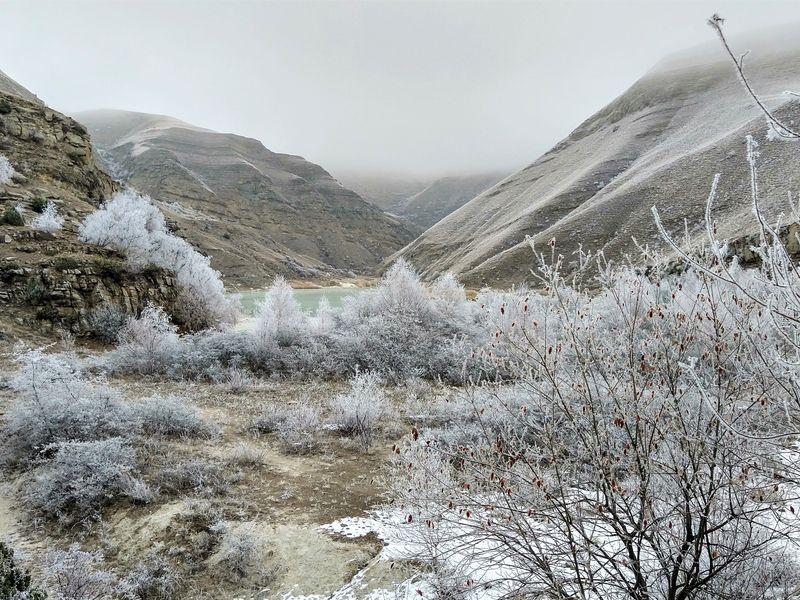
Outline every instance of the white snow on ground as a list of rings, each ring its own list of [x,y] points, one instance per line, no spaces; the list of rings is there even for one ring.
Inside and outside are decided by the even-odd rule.
[[[490,600],[503,597],[514,592],[513,583],[525,578],[527,571],[514,562],[497,541],[482,535],[476,535],[476,523],[485,518],[475,514],[471,519],[442,519],[435,528],[429,527],[420,518],[408,524],[406,512],[397,508],[380,508],[363,517],[347,517],[321,527],[325,531],[353,539],[373,534],[385,544],[375,561],[436,563],[449,573],[449,583],[459,586],[466,600]],[[349,583],[329,597],[335,600],[381,600],[393,598],[430,598],[435,589],[436,575],[421,571],[395,588],[367,591],[364,574],[370,569],[369,565]],[[537,531],[535,545],[545,552],[548,547],[556,548],[567,543],[557,529],[538,522],[530,522],[531,531]],[[592,537],[606,547],[610,560],[621,556],[622,549],[612,531],[604,523],[584,524],[593,528]],[[800,506],[796,506],[794,513],[787,508],[769,524],[776,531],[782,530],[788,533],[796,529],[796,521],[800,516]],[[786,553],[800,555],[800,539],[778,535],[775,541],[775,555]],[[800,498],[798,490],[781,485],[782,497],[793,500]],[[615,593],[611,590],[599,590],[595,600],[607,600]],[[784,460],[797,460],[797,451],[791,450],[781,455]],[[575,489],[576,495],[590,500],[593,494]],[[288,596],[285,600],[310,600],[314,597]],[[569,579],[569,570],[563,574]]]
[[[347,517],[323,526],[324,530],[350,538],[359,538],[372,533],[384,542],[384,547],[376,560],[403,562],[408,561],[432,562],[434,553],[440,564],[445,564],[452,575],[450,582],[462,585],[470,578],[472,584],[464,592],[464,599],[489,600],[505,596],[510,590],[496,582],[504,580],[513,580],[514,566],[497,560],[498,556],[494,543],[482,539],[470,544],[463,544],[463,538],[457,534],[470,535],[472,525],[449,522],[447,532],[430,528],[423,523],[407,523],[405,514],[401,509],[377,509],[365,517]],[[374,590],[365,595],[354,595],[358,590],[362,580],[357,576],[351,583],[337,591],[331,598],[345,600],[353,598],[365,598],[379,600],[392,598],[433,597],[435,575],[421,572],[400,584],[397,589]]]

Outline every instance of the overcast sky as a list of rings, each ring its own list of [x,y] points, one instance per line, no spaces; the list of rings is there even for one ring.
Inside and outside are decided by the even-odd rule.
[[[336,173],[361,172],[428,175],[517,168],[531,162],[583,120],[626,89],[665,54],[714,39],[704,19],[716,10],[726,17],[729,33],[800,20],[800,2],[739,1],[657,1],[402,2],[134,1],[0,0],[0,68],[55,108],[67,113],[94,108],[113,108],[167,114],[203,127],[257,138],[274,151],[300,154]]]

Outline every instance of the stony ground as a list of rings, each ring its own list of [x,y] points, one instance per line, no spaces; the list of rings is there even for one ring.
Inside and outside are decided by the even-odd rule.
[[[144,479],[153,486],[162,486],[155,502],[140,506],[124,499],[105,510],[100,521],[64,528],[32,518],[16,493],[26,476],[3,474],[0,486],[0,537],[36,557],[47,547],[65,547],[77,541],[85,548],[102,548],[108,564],[121,576],[160,544],[185,574],[184,598],[269,598],[309,596],[328,597],[356,577],[359,598],[374,588],[389,588],[407,576],[403,569],[376,559],[382,543],[372,537],[348,540],[323,531],[320,526],[343,517],[361,515],[382,501],[381,473],[389,458],[391,445],[406,432],[400,419],[386,428],[371,450],[365,452],[351,441],[331,431],[322,431],[318,451],[304,455],[288,454],[274,434],[256,436],[247,429],[253,414],[264,403],[291,405],[304,400],[326,407],[329,399],[345,389],[344,383],[258,381],[246,392],[234,394],[223,384],[152,381],[121,378],[109,382],[123,389],[126,396],[140,398],[156,394],[180,394],[199,406],[205,419],[218,427],[218,434],[202,439],[151,439],[144,446]],[[209,484],[205,489],[176,493],[158,476],[164,468],[183,460],[197,460],[221,465],[234,476],[224,492]],[[260,552],[256,568],[242,578],[220,564],[220,540],[211,532],[213,521],[225,520],[229,531],[243,530],[257,538]],[[9,355],[14,339],[0,341],[0,380],[14,369]],[[0,385],[0,415],[14,399],[10,389]],[[395,402],[400,404],[408,391],[399,389],[390,392]],[[99,349],[83,348],[78,352],[97,353]]]

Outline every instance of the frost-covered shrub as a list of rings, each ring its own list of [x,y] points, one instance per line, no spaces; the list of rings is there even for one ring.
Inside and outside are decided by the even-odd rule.
[[[158,489],[154,489],[144,480],[134,477],[128,476],[123,481],[121,487],[121,495],[128,497],[134,504],[141,505],[151,504],[158,496]]]
[[[312,452],[317,448],[319,442],[318,437],[321,430],[321,424],[319,411],[310,405],[303,403],[288,410],[283,421],[279,423],[277,433],[287,452],[299,454],[304,454]]]
[[[253,383],[251,378],[245,370],[235,366],[231,366],[228,370],[226,382],[229,393],[234,394],[240,394],[246,391],[252,387]]]
[[[159,483],[162,490],[174,492],[188,492],[201,493],[207,495],[214,495],[226,493],[231,485],[242,478],[241,472],[233,469],[228,465],[210,459],[200,458],[182,460],[174,465],[163,470],[159,475]]]
[[[57,207],[54,202],[48,201],[41,213],[36,216],[31,222],[31,227],[35,230],[50,233],[54,233],[62,229],[64,222],[64,218],[59,215]]]
[[[329,336],[336,328],[335,312],[325,296],[320,298],[316,312],[313,318],[309,319],[309,328],[312,334],[316,336]]]
[[[13,226],[23,226],[25,223],[23,218],[19,210],[15,207],[7,206],[0,217],[0,223],[2,223]]]
[[[17,565],[15,554],[12,548],[0,541],[0,600],[45,600],[47,595],[44,591],[32,584],[30,572],[26,569]]]
[[[466,296],[464,287],[458,280],[455,274],[451,272],[447,272],[437,278],[431,287],[430,294],[435,302],[439,303],[444,310],[462,311],[466,305]]]
[[[130,189],[123,192],[118,192],[96,212],[88,216],[80,226],[79,235],[83,241],[99,245],[108,246],[125,253],[131,263],[140,267],[152,264],[174,271],[181,289],[180,298],[176,305],[178,312],[175,316],[189,328],[198,329],[221,323],[230,323],[235,320],[237,308],[227,296],[218,272],[211,268],[209,259],[198,252],[186,241],[173,235],[167,227],[163,215],[152,203],[151,199]]]
[[[285,279],[277,278],[261,303],[254,328],[248,331],[212,330],[178,337],[164,313],[151,308],[138,319],[132,319],[122,332],[120,345],[107,362],[111,370],[165,375],[174,378],[207,379],[221,384],[233,375],[236,389],[242,368],[260,375],[282,375],[294,377],[348,377],[359,371],[376,372],[390,382],[403,382],[411,378],[440,379],[456,383],[498,374],[497,366],[478,352],[489,340],[494,328],[480,308],[465,299],[463,289],[452,275],[443,276],[429,290],[406,263],[399,261],[390,270],[377,288],[346,299],[342,311],[334,311],[326,301],[322,301],[316,315],[310,318],[301,309]]]
[[[8,159],[4,156],[0,154],[0,185],[5,185],[11,181],[16,172]]]
[[[512,381],[471,387],[453,404],[427,411],[396,459],[391,498],[405,515],[404,541],[420,549],[418,559],[466,569],[465,578],[474,578],[507,597],[581,596],[580,581],[592,579],[596,597],[622,600],[650,590],[647,597],[768,598],[775,586],[795,585],[798,562],[784,542],[798,533],[793,488],[800,476],[791,443],[797,431],[797,398],[793,372],[781,366],[798,363],[800,352],[795,331],[800,318],[796,271],[778,259],[760,273],[742,271],[736,264],[713,259],[679,275],[649,274],[629,268],[606,269],[598,275],[599,290],[575,287],[562,280],[557,269],[543,268],[544,299],[529,297],[522,291],[484,299],[487,323],[497,331],[490,350],[499,353]],[[635,572],[625,556],[643,557]],[[484,564],[503,564],[503,571],[485,570]],[[676,571],[698,575],[674,578]],[[470,547],[469,557],[457,549]]]
[[[55,454],[38,468],[27,491],[28,499],[34,509],[49,518],[64,517],[77,520],[94,515],[105,505],[122,495],[127,479],[132,477],[135,469],[133,450],[127,441],[120,438],[111,438],[97,441],[75,442],[62,442],[48,447],[44,451]]]
[[[377,309],[382,312],[387,312],[394,309],[401,312],[416,313],[426,312],[429,308],[429,298],[428,293],[412,266],[403,259],[398,259],[387,271],[383,276],[380,284],[375,291]]]
[[[245,466],[251,466],[263,464],[265,452],[261,449],[247,442],[239,442],[234,448],[231,458],[231,461],[235,464]]]
[[[208,380],[217,383],[225,383],[229,376],[229,369],[243,369],[242,364],[248,360],[250,348],[249,332],[228,330],[208,330],[192,334],[181,336],[179,347],[175,356],[171,372],[165,374],[175,378],[187,378]]]
[[[388,406],[382,386],[382,382],[379,376],[373,373],[358,373],[351,381],[351,388],[348,393],[338,395],[331,401],[332,423],[335,428],[346,435],[356,438],[365,451],[370,449],[376,431],[380,429],[388,411]]]
[[[182,577],[175,567],[162,553],[159,548],[150,552],[143,561],[138,564],[119,584],[118,591],[125,600],[173,600],[178,597],[183,585]]]
[[[209,431],[197,408],[187,402],[184,398],[173,395],[163,397],[157,394],[134,405],[133,411],[136,417],[140,421],[142,430],[146,434],[169,435],[188,437],[193,437],[205,434]]]
[[[109,359],[109,364],[113,370],[143,374],[155,374],[169,371],[173,368],[180,349],[179,337],[176,332],[177,328],[171,322],[169,317],[162,308],[149,305],[139,317],[130,317],[118,336],[119,344]]]
[[[250,360],[256,367],[269,372],[294,370],[299,359],[299,350],[309,337],[309,328],[308,319],[295,298],[292,290],[283,277],[277,276],[256,310],[256,322],[250,333]]]
[[[220,564],[230,573],[241,579],[250,576],[257,565],[261,549],[256,535],[248,527],[240,526],[226,532],[222,541],[219,553]]]
[[[74,544],[66,550],[50,550],[43,557],[43,569],[46,574],[46,580],[52,591],[54,600],[104,600],[113,597],[115,590],[116,578],[112,571],[106,570],[102,554],[96,551],[92,552],[82,551],[79,545]]]
[[[180,397],[156,395],[138,402],[130,402],[123,399],[119,391],[101,379],[87,379],[77,368],[73,357],[66,354],[46,354],[40,349],[21,353],[15,357],[21,368],[8,382],[17,395],[6,414],[2,430],[2,456],[8,462],[25,464],[47,456],[58,443],[98,441],[109,438],[124,438],[134,441],[141,432],[148,435],[173,435],[189,437],[211,434],[213,430],[202,418],[198,409]]]
[[[291,408],[272,403],[263,403],[252,416],[249,421],[248,429],[254,433],[274,433],[278,431],[283,423],[287,420],[290,409]]]
[[[116,305],[109,305],[96,306],[89,314],[88,319],[89,329],[93,336],[106,343],[112,343],[117,341],[120,333],[125,327],[128,320],[128,316],[123,309]]]
[[[7,411],[3,428],[2,452],[5,459],[12,462],[31,461],[54,444],[75,441],[95,441],[110,437],[129,437],[138,433],[140,425],[130,406],[122,400],[118,392],[102,381],[88,381],[82,378],[72,360],[67,355],[45,354],[41,349],[20,353],[16,358],[21,368],[10,381],[10,386],[16,393],[16,398]]]
[[[450,305],[456,300],[458,284],[454,277],[446,276],[429,292],[409,265],[400,259],[389,269],[377,288],[346,299],[339,319],[338,330],[333,336],[333,344],[325,362],[330,372],[341,375],[356,369],[377,372],[391,381],[401,382],[411,377],[443,378],[459,382],[464,376],[464,368],[476,345],[482,344],[486,337],[485,330],[478,327],[472,314],[472,306],[464,300],[460,309],[456,310]]]

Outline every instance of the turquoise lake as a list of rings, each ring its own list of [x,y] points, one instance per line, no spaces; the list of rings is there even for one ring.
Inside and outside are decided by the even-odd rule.
[[[341,307],[344,298],[355,295],[364,290],[360,288],[338,287],[329,287],[325,288],[303,289],[293,289],[295,297],[303,310],[309,313],[315,312],[322,297],[326,297],[332,307],[337,308]],[[244,315],[253,315],[257,305],[263,300],[266,290],[251,290],[240,293]]]

